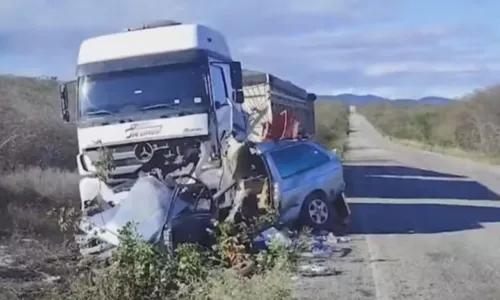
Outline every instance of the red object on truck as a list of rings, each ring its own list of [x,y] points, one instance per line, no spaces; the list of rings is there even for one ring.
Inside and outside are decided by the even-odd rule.
[[[279,113],[273,114],[273,120],[272,124],[268,123],[266,127],[267,131],[264,134],[266,141],[273,140],[296,139],[298,138],[298,133],[300,124],[298,120],[291,114],[286,110],[284,110]]]

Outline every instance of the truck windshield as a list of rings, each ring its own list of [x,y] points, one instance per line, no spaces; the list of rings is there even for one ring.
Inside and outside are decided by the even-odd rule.
[[[78,115],[83,118],[100,115],[121,115],[127,113],[143,112],[154,110],[190,111],[208,108],[209,100],[205,82],[205,72],[200,64],[179,64],[128,70],[117,72],[98,74],[80,77],[78,81]]]

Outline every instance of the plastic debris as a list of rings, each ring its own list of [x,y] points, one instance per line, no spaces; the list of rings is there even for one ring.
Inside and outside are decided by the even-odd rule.
[[[302,276],[310,277],[325,276],[339,275],[341,272],[331,267],[324,266],[316,264],[306,264],[308,265],[303,265],[299,267],[299,274]]]
[[[346,243],[350,242],[350,239],[348,237],[342,236],[343,237],[338,237],[337,240],[338,243]]]
[[[333,253],[337,251],[337,245],[336,247],[337,240],[333,234],[328,234],[324,235],[317,235],[313,237],[308,246],[308,251],[301,254],[302,257],[306,257],[321,258],[330,257]]]
[[[286,245],[290,245],[292,244],[292,240],[286,235],[285,234],[274,227],[271,227],[261,232],[254,240],[254,244],[255,248],[259,249],[263,249],[267,248],[268,245],[271,240],[276,240]]]

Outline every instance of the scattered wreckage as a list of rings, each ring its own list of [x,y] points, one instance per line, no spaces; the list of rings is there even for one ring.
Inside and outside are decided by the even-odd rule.
[[[211,228],[213,219],[234,220],[236,213],[240,213],[243,206],[262,208],[273,206],[279,210],[279,220],[277,226],[291,227],[305,225],[318,230],[330,229],[335,222],[341,225],[345,225],[350,214],[349,207],[343,196],[345,186],[341,163],[336,154],[310,141],[284,141],[253,143],[246,144],[240,155],[239,167],[245,170],[238,181],[234,180],[215,191],[204,182],[203,176],[197,178],[189,174],[174,175],[165,168],[143,169],[144,174],[132,182],[122,184],[132,184],[131,188],[121,191],[123,186],[110,187],[96,178],[88,178],[81,183],[94,186],[93,200],[82,203],[82,209],[85,213],[79,227],[81,233],[77,240],[83,255],[99,255],[120,245],[119,230],[129,222],[136,223],[138,232],[144,241],[153,243],[162,242],[173,248],[179,243],[188,242],[208,245],[211,240],[206,228]],[[225,202],[224,197],[233,196],[234,204],[229,211],[223,211],[219,204]],[[209,171],[210,176],[216,176]]]

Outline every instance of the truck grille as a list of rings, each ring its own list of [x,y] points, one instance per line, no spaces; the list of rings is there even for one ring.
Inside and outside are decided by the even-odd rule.
[[[134,150],[137,145],[142,143],[135,142],[127,144],[104,146],[112,152],[115,168],[110,176],[115,177],[127,177],[127,175],[135,172],[143,163],[137,159]],[[170,139],[151,141],[147,141],[154,148],[171,148],[173,153],[177,155],[177,151],[181,151],[187,147],[199,147],[199,138],[185,138],[183,139]],[[86,149],[85,153],[91,160],[93,164],[98,161],[100,154],[99,148]]]

